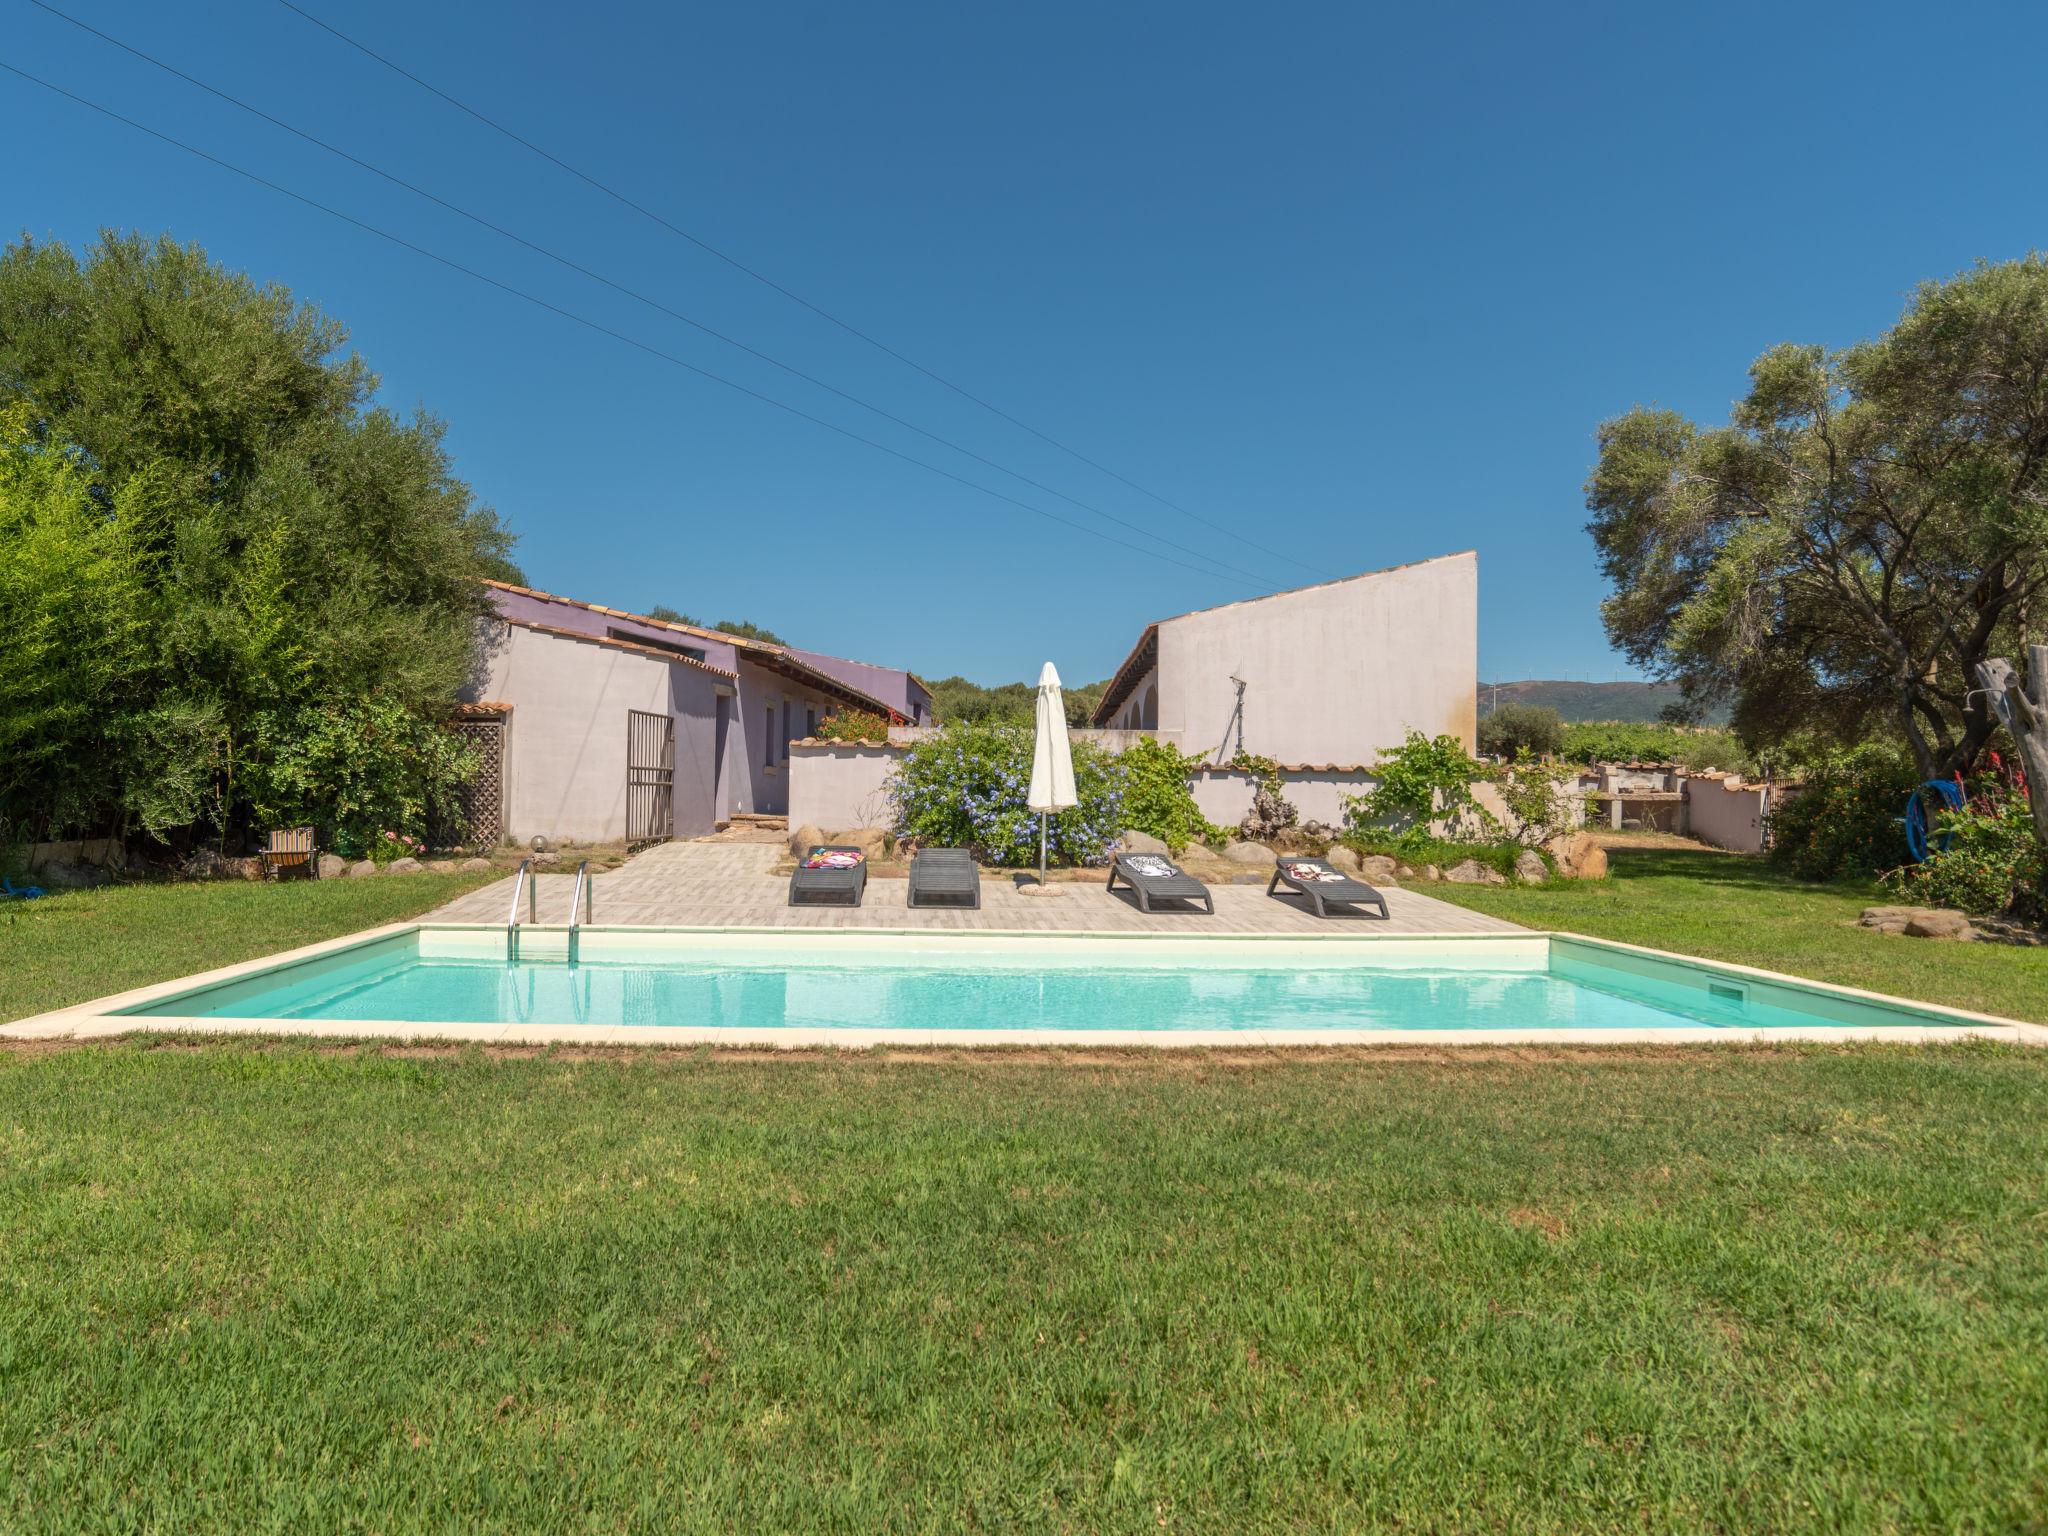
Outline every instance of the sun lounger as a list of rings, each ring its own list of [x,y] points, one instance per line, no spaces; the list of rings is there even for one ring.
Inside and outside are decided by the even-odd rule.
[[[1214,914],[1213,898],[1207,886],[1182,870],[1168,859],[1157,853],[1117,854],[1112,864],[1106,888],[1114,892],[1120,876],[1135,894],[1140,911],[1150,914],[1154,900],[1163,899],[1200,902],[1209,914]]]
[[[867,861],[862,849],[840,845],[819,845],[799,859],[790,881],[788,904],[792,906],[811,904],[859,906],[863,898],[867,874]]]
[[[1316,916],[1328,917],[1327,904],[1377,906],[1381,920],[1390,917],[1385,898],[1377,889],[1338,870],[1325,859],[1306,856],[1282,856],[1276,860],[1276,869],[1268,888],[1268,896],[1274,895],[1279,885],[1284,884],[1309,898]]]
[[[275,876],[281,878],[288,874],[301,874],[309,878],[316,876],[314,828],[304,827],[271,830],[267,844],[260,855],[266,868]]]
[[[939,906],[979,908],[981,904],[980,874],[969,850],[953,848],[927,848],[916,850],[911,861],[907,902],[910,907]]]

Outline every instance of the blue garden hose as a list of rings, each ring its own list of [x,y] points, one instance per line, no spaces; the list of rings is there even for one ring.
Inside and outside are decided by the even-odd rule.
[[[1923,861],[1928,857],[1930,825],[1924,793],[1930,790],[1937,792],[1945,810],[1961,810],[1965,804],[1963,790],[1955,781],[1947,779],[1927,780],[1911,794],[1903,821],[1909,850],[1916,862]],[[1934,842],[1937,849],[1945,851],[1952,841],[1953,833],[1943,832],[1936,835]]]

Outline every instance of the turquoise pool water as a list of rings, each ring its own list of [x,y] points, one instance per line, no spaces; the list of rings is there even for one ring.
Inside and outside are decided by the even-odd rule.
[[[1265,945],[1255,942],[1072,944],[1050,941],[924,943],[782,941],[757,945],[706,937],[613,946],[594,931],[573,967],[556,950],[507,963],[501,935],[404,936],[135,1009],[149,1016],[416,1023],[677,1026],[758,1033],[785,1029],[1259,1031],[1740,1028],[1841,1023],[1752,986],[1721,983],[1688,968],[1606,962],[1587,946],[1563,956],[1539,938],[1505,944]],[[1926,1023],[1900,1014],[1852,1022]]]

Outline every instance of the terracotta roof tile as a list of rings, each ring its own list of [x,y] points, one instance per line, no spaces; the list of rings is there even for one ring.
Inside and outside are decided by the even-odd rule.
[[[500,621],[512,626],[553,637],[583,642],[642,655],[665,662],[694,668],[731,681],[737,681],[737,673],[652,645],[644,645],[607,636],[592,635],[586,632],[546,625],[500,615]]]

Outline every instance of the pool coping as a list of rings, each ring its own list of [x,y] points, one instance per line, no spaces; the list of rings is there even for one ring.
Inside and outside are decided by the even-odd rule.
[[[1923,1043],[1983,1038],[2048,1047],[2048,1026],[1561,930],[1526,929],[1497,932],[1272,934],[1205,931],[1166,934],[1105,930],[788,929],[759,926],[591,925],[588,933],[732,935],[831,942],[840,939],[909,938],[940,945],[1000,938],[1050,942],[1077,939],[1166,944],[1220,940],[1288,944],[1362,944],[1449,941],[1467,944],[1563,940],[1715,975],[1744,978],[1826,998],[1938,1018],[1939,1024],[1742,1027],[1705,1025],[1647,1029],[1055,1030],[1037,1029],[785,1028],[751,1031],[730,1026],[455,1023],[218,1018],[120,1012],[421,931],[502,932],[500,924],[413,921],[382,926],[107,996],[0,1025],[0,1040],[101,1039],[141,1033],[534,1045],[571,1044],[861,1050],[882,1047],[1218,1048],[1254,1046],[1700,1044],[1877,1041]],[[534,934],[561,934],[561,928],[535,926]]]

